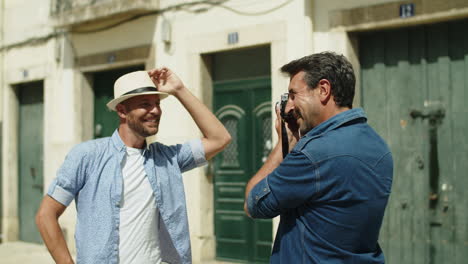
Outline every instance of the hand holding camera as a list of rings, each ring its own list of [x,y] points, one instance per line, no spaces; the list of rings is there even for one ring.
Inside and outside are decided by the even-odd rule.
[[[285,93],[281,95],[280,106],[280,114],[282,119],[288,124],[294,122],[295,124],[295,119],[293,113],[290,112],[286,113],[285,111],[289,96],[288,93]]]
[[[290,141],[298,140],[298,129],[297,125],[296,120],[292,111],[286,113],[286,107],[289,97],[288,93],[282,94],[279,102],[277,102],[277,107],[279,107],[280,114],[279,118],[281,123],[281,135],[280,135],[282,142],[282,147],[283,157],[284,159],[289,152],[289,145]],[[288,129],[291,134],[288,138]],[[289,124],[286,129],[286,123]]]

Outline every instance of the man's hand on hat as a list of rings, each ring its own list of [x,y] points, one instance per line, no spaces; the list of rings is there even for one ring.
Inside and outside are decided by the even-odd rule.
[[[148,71],[148,73],[151,79],[158,89],[158,91],[169,93],[169,94],[174,95],[180,90],[184,88],[184,85],[177,75],[167,67],[162,67],[160,68],[159,68]]]

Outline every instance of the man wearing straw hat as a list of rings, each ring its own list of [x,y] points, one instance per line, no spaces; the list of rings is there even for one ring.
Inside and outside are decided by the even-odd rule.
[[[36,217],[36,222],[43,239],[52,256],[57,263],[74,263],[57,220],[74,198],[77,210],[77,220],[75,237],[77,252],[77,263],[191,263],[191,256],[188,224],[183,183],[181,173],[202,165],[225,147],[230,141],[230,135],[218,119],[194,96],[190,92],[173,72],[165,67],[147,72],[143,71],[133,72],[122,76],[114,84],[114,99],[107,104],[108,108],[118,113],[120,124],[111,137],[93,140],[76,145],[68,154],[40,207]],[[145,138],[158,132],[161,113],[160,101],[169,95],[175,96],[190,114],[204,137],[183,144],[167,146],[157,142],[146,146]]]

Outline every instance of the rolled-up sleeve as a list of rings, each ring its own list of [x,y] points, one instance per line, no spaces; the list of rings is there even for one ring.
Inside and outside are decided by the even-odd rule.
[[[57,173],[57,177],[53,181],[49,187],[47,194],[55,200],[64,205],[67,206],[71,203],[79,191],[82,187],[84,183],[85,177],[85,164],[86,150],[82,146],[78,145],[69,152],[66,157],[64,162],[60,168]]]
[[[289,209],[296,208],[311,198],[314,194],[318,193],[318,172],[314,164],[301,152],[291,152],[281,164],[270,174],[256,185],[249,194],[247,200],[247,206],[249,214],[254,218],[272,218],[278,215],[282,212]]]
[[[200,139],[195,139],[188,142],[190,146],[191,151],[193,155],[194,161],[197,167],[204,165],[208,162],[207,161],[205,157],[205,152],[202,143]]]
[[[278,215],[280,213],[276,210],[277,206],[277,202],[275,198],[271,192],[268,182],[268,176],[255,185],[250,192],[247,199],[247,205],[248,211],[251,217],[256,218],[272,218]]]
[[[50,186],[47,194],[55,200],[64,205],[67,206],[73,201],[74,197],[73,193],[70,192],[60,186],[58,181],[56,180],[58,179],[54,179],[53,183]]]
[[[202,143],[200,139],[196,139],[189,141],[184,144],[176,146],[177,150],[177,158],[179,166],[182,172],[188,171],[196,167],[199,167],[206,164],[205,154],[204,149]]]

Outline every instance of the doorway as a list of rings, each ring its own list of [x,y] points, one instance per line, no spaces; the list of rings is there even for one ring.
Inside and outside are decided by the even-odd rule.
[[[37,243],[43,243],[35,224],[35,216],[43,196],[44,187],[43,174],[43,137],[44,139],[43,130],[44,113],[43,100],[43,81],[23,84],[16,86],[17,95],[19,100],[19,119],[18,152],[19,188],[18,192],[19,196],[19,239],[23,241]]]
[[[216,242],[216,258],[222,260],[241,261],[251,263],[268,263],[271,251],[272,239],[272,219],[253,220],[246,216],[243,209],[245,187],[247,182],[262,165],[271,150],[272,144],[270,54],[270,46],[263,46],[254,48],[224,52],[211,55],[212,61],[214,101],[214,110],[217,116],[229,131],[232,137],[232,141],[225,150],[215,157],[214,166],[215,170],[214,185],[215,230]]]
[[[387,141],[392,151],[394,159],[394,180],[391,195],[380,236],[380,241],[388,263],[466,263],[468,234],[467,186],[468,156],[468,109],[465,104],[468,99],[468,82],[466,77],[468,72],[468,20],[443,23],[361,34],[359,38],[360,48],[362,104],[369,118],[369,122]]]

